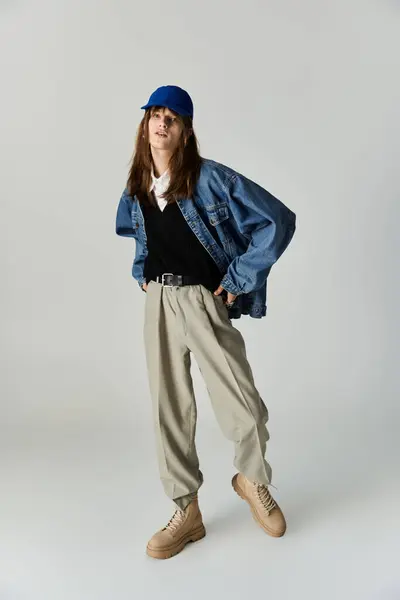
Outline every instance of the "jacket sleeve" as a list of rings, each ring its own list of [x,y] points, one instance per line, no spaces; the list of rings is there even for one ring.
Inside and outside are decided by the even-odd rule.
[[[134,237],[134,234],[132,220],[132,199],[125,188],[122,194],[118,205],[116,219],[116,224],[115,226],[117,235],[128,237]]]
[[[229,180],[226,189],[230,209],[241,233],[249,238],[249,244],[245,253],[234,258],[230,264],[220,284],[225,289],[235,295],[248,293],[261,287],[265,282],[273,265],[282,254],[289,244],[294,234],[296,227],[296,214],[270,193],[259,185],[236,172]]]
[[[147,253],[143,243],[139,241],[138,237],[134,232],[132,220],[132,200],[125,187],[120,199],[117,210],[115,228],[117,235],[135,238],[135,254],[132,267],[132,275],[137,281],[140,288],[143,292],[146,292],[142,286],[147,281],[143,276],[144,264]]]
[[[141,286],[146,282],[146,278],[143,276],[145,259],[147,255],[147,252],[142,242],[137,239],[135,241],[135,256],[133,261],[132,270],[132,276],[137,280],[138,284],[142,291],[146,293],[146,290]]]

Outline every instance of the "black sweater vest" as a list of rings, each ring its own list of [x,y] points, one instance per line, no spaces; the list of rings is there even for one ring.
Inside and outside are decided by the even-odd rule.
[[[141,206],[145,222],[148,252],[144,265],[144,275],[147,284],[150,280],[155,280],[156,276],[167,272],[179,275],[188,275],[196,277],[209,291],[216,291],[223,276],[219,270],[216,263],[187,223],[177,203],[166,204],[163,212],[158,206],[150,206],[142,202]]]

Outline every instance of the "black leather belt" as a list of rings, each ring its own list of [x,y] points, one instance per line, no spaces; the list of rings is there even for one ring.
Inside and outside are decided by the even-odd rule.
[[[164,273],[160,275],[157,275],[155,281],[162,284],[164,286],[174,286],[195,285],[203,283],[197,278],[189,275],[178,275],[170,273]]]
[[[197,278],[192,276],[186,275],[178,275],[170,273],[164,273],[161,275],[157,275],[155,279],[156,282],[168,287],[176,286],[193,285],[203,284],[205,287],[209,287]],[[224,298],[226,307],[231,308],[235,302],[226,303],[227,295],[226,289],[221,292],[221,296]],[[214,289],[207,288],[213,293]]]

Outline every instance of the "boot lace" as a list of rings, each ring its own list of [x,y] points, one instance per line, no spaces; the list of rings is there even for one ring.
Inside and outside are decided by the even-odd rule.
[[[254,482],[256,489],[257,494],[263,506],[269,514],[277,506],[275,501],[271,495],[268,489],[265,485]]]
[[[184,522],[184,517],[185,513],[181,510],[177,509],[172,517],[168,523],[163,529],[164,530],[168,529],[172,531],[173,532],[175,532],[178,527]]]

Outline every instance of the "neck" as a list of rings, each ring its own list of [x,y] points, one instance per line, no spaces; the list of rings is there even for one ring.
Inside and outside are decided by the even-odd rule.
[[[151,148],[151,151],[153,163],[154,175],[159,178],[168,168],[170,159],[172,154],[170,152],[164,151],[157,149]]]

